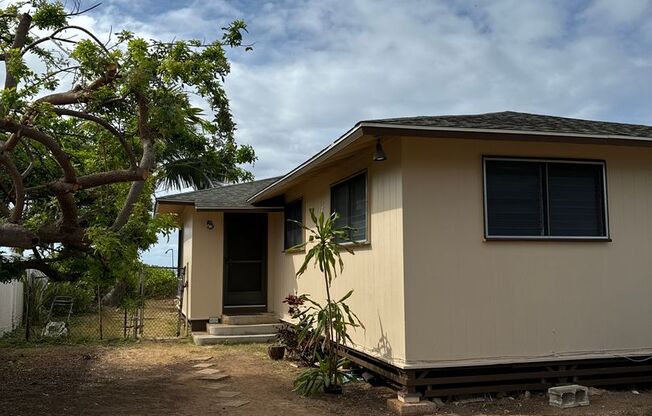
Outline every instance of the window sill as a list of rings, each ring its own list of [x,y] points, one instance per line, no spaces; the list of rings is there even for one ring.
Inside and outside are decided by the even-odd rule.
[[[289,255],[298,254],[302,254],[306,252],[305,246],[304,248],[298,249],[286,249],[282,250],[282,253],[285,254]]]
[[[344,247],[353,249],[358,248],[370,248],[371,246],[371,241],[367,240],[363,240],[365,241],[355,242],[348,242],[340,243],[340,245]]]
[[[565,242],[612,242],[612,239],[609,237],[533,237],[521,236],[507,237],[491,236],[483,238],[485,242],[494,241],[535,241],[539,242],[542,241]]]

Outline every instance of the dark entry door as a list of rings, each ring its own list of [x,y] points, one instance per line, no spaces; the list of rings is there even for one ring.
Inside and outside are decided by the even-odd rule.
[[[238,313],[266,311],[267,285],[266,279],[267,269],[267,214],[246,214],[226,213],[224,219],[225,223],[224,268],[224,312]]]

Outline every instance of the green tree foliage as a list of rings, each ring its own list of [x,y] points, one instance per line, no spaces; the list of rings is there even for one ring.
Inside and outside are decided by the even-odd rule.
[[[209,187],[221,182],[236,182],[253,178],[241,165],[255,161],[253,148],[235,143],[235,127],[223,83],[230,70],[225,47],[251,47],[243,44],[244,22],[236,20],[223,29],[221,38],[213,41],[144,39],[124,30],[103,41],[87,28],[71,25],[68,18],[83,12],[77,9],[67,11],[60,1],[33,0],[8,5],[0,10],[0,59],[5,63],[6,77],[0,96],[0,245],[17,251],[21,256],[0,255],[0,281],[14,278],[26,267],[38,268],[56,279],[74,279],[81,276],[119,278],[136,272],[138,253],[156,242],[157,231],[172,229],[172,218],[151,216],[154,190],[160,187]],[[199,98],[210,111],[203,111],[193,104]]]
[[[179,283],[175,272],[170,269],[150,267],[143,267],[144,295],[147,298],[152,298],[157,299],[174,297],[177,293]]]

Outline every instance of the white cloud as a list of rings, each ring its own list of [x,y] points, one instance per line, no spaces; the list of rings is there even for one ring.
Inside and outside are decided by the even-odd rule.
[[[645,19],[647,14],[649,14],[652,3],[648,0],[596,0],[587,8],[583,15],[587,20],[591,20],[594,25],[603,25],[607,24],[618,25],[630,24]]]
[[[648,121],[642,106],[647,100],[652,75],[642,63],[648,62],[649,43],[642,45],[638,35],[649,28],[628,25],[626,37],[617,25],[602,27],[587,18],[601,10],[617,9],[620,14],[611,20],[633,19],[648,9],[625,5],[626,13],[617,1],[589,4],[586,10],[571,10],[566,2],[498,1],[489,3],[457,2],[328,1],[316,3],[286,2],[263,6],[247,15],[252,37],[257,43],[253,56],[238,55],[227,84],[239,128],[240,140],[254,145],[261,157],[254,171],[261,177],[285,172],[333,140],[358,120],[379,117],[510,110],[642,122]],[[262,62],[254,55],[263,55]]]
[[[333,0],[315,1],[293,0],[262,2],[213,1],[171,2],[112,0],[93,13],[89,24],[104,33],[126,27],[146,36],[169,40],[176,37],[220,38],[221,28],[234,18],[244,18],[249,25],[249,39],[256,42],[254,52],[229,51],[234,66],[226,84],[238,126],[238,140],[254,145],[260,159],[253,170],[259,178],[284,173],[334,140],[357,121],[368,118],[513,110],[651,124],[649,109],[652,94],[650,1],[626,0],[601,0],[584,2],[517,0],[499,0],[490,2],[439,0],[392,1],[388,0]]]

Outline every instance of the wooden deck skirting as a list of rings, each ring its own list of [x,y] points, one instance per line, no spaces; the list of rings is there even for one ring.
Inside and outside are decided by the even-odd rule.
[[[615,358],[572,360],[463,367],[458,367],[405,370],[391,365],[361,352],[345,347],[340,355],[384,378],[390,384],[409,393],[420,393],[426,398],[454,396],[458,395],[530,390],[535,391],[545,390],[550,387],[563,384],[579,384],[587,386],[610,386],[652,383],[652,360],[644,361],[640,358]]]

